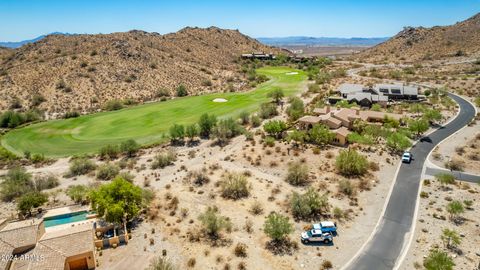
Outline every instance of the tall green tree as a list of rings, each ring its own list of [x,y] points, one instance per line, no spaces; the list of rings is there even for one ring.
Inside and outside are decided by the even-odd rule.
[[[410,147],[412,144],[408,138],[404,135],[400,133],[396,132],[390,134],[387,138],[387,146],[393,150],[396,151],[403,151]]]
[[[172,142],[173,143],[181,141],[183,141],[183,140],[185,136],[185,127],[182,125],[179,124],[175,124],[171,126],[169,132],[170,138]]]
[[[192,142],[199,134],[199,129],[197,125],[198,124],[190,124],[192,125],[188,125],[185,130],[185,134]]]
[[[139,144],[134,140],[132,139],[128,139],[130,140],[125,141],[120,144],[120,150],[128,156],[126,157],[133,157],[137,153],[140,148]]]
[[[48,196],[45,194],[41,192],[32,192],[22,195],[17,203],[17,208],[22,214],[26,214],[27,213],[31,215],[31,213],[32,209],[38,207],[42,205],[46,202],[48,201]]]
[[[92,209],[96,211],[100,217],[104,217],[107,222],[111,222],[119,224],[127,222],[138,215],[144,204],[141,188],[120,177],[117,177],[110,183],[102,185],[97,189],[90,191],[90,197]]]
[[[284,96],[284,94],[283,90],[279,87],[276,87],[268,93],[268,97],[272,98],[275,103],[278,104],[280,103]]]
[[[429,124],[427,120],[423,119],[419,119],[417,120],[411,120],[408,125],[410,131],[414,133],[418,136],[425,132],[429,129]]]
[[[287,130],[287,126],[285,122],[280,120],[272,120],[266,123],[265,123],[263,127],[265,131],[266,132],[272,136],[276,138],[279,138],[283,131]]]
[[[309,136],[309,140],[313,143],[322,146],[324,146],[332,142],[335,137],[335,135],[333,132],[332,133],[328,127],[322,124],[315,124],[308,134]]]
[[[307,138],[307,135],[305,131],[293,130],[292,132],[288,134],[287,139],[288,142],[293,141],[294,141],[294,146],[297,147],[300,145],[303,145]]]

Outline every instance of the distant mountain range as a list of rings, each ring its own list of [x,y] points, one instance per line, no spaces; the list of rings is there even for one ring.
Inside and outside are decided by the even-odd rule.
[[[261,37],[256,39],[264,44],[272,46],[374,46],[383,42],[389,39],[389,37],[360,38],[358,37],[347,38],[325,37],[318,37],[296,36],[289,37],[279,37],[267,38]]]
[[[44,38],[49,35],[71,35],[73,34],[57,32],[54,32],[46,35],[42,35],[33,39],[20,41],[16,42],[0,42],[0,47],[11,48],[18,48],[26,44],[35,42],[40,40]]]

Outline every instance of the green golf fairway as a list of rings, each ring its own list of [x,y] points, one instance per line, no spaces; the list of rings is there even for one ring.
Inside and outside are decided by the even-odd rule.
[[[54,120],[35,124],[10,131],[2,138],[2,145],[7,149],[19,155],[26,151],[43,154],[49,157],[62,157],[81,154],[96,153],[103,145],[119,143],[128,139],[134,139],[140,144],[145,145],[162,142],[166,140],[165,134],[173,124],[188,124],[195,123],[203,113],[214,114],[219,117],[236,117],[242,111],[252,112],[258,109],[260,104],[269,100],[267,95],[272,88],[277,86],[282,88],[286,96],[290,96],[299,92],[301,83],[307,79],[304,72],[285,67],[269,67],[258,69],[258,73],[267,75],[271,80],[258,86],[255,90],[241,93],[219,93],[178,98],[163,102],[150,103],[115,111],[98,113],[65,120]],[[223,98],[229,100],[223,103],[212,102],[216,98]]]

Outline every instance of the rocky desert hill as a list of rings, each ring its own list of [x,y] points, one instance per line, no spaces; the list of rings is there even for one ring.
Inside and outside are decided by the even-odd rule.
[[[13,103],[21,103],[23,108],[30,108],[33,104],[50,113],[62,113],[73,110],[83,112],[98,110],[110,99],[133,99],[140,102],[155,99],[160,89],[173,95],[177,86],[184,84],[190,94],[194,94],[231,89],[245,89],[249,86],[237,60],[242,52],[261,51],[279,53],[277,49],[263,45],[235,30],[225,30],[214,27],[208,28],[185,28],[175,33],[163,35],[135,30],[123,33],[88,35],[50,35],[37,42],[25,45],[17,49],[0,49],[0,109],[5,110]]]
[[[359,53],[356,57],[364,61],[410,61],[438,59],[455,56],[474,56],[479,54],[480,50],[480,13],[468,19],[450,26],[438,26],[430,28],[418,27],[419,28],[409,27],[405,27],[404,30],[385,42]]]

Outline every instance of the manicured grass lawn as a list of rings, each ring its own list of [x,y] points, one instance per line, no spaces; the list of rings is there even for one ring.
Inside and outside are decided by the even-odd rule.
[[[143,146],[164,141],[171,125],[176,124],[189,124],[197,122],[201,114],[206,113],[214,114],[220,117],[235,117],[242,111],[252,112],[258,109],[260,104],[269,100],[267,95],[273,87],[280,86],[288,97],[299,92],[301,83],[307,79],[303,72],[284,67],[267,67],[256,71],[269,76],[271,80],[248,92],[238,93],[220,93],[178,98],[164,102],[151,103],[128,108],[117,111],[96,113],[72,119],[48,121],[13,130],[7,133],[2,139],[2,145],[9,150],[17,154],[23,154],[26,150],[32,153],[40,153],[50,157],[61,157],[82,154],[95,153],[104,145],[120,142],[129,139],[134,139]],[[216,98],[225,98],[229,102],[221,103],[211,102]],[[296,72],[299,74],[287,74],[291,72]]]

